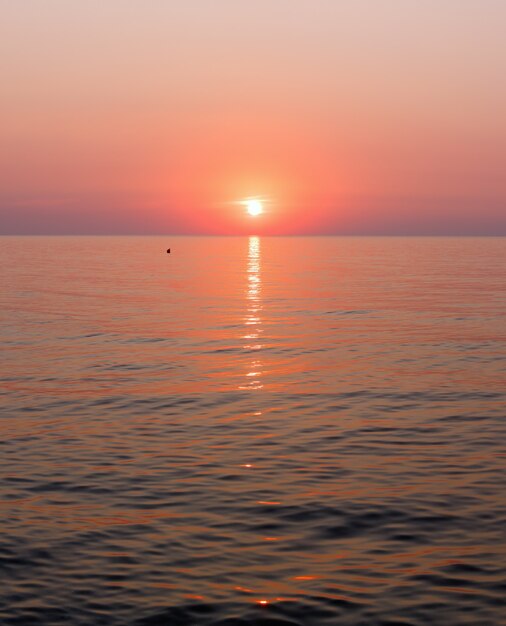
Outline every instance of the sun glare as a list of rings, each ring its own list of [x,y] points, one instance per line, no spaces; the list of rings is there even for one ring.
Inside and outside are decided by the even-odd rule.
[[[263,213],[263,208],[262,204],[259,200],[255,199],[250,199],[245,202],[246,206],[247,213],[252,216],[257,216]]]

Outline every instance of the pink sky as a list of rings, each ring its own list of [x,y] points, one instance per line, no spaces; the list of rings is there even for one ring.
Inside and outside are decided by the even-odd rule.
[[[42,1],[2,2],[0,12],[0,232],[6,234],[206,233],[441,234],[506,234],[506,1],[493,0],[153,0],[149,2],[122,0]],[[246,217],[241,200],[248,197],[264,199],[265,214],[257,218]]]

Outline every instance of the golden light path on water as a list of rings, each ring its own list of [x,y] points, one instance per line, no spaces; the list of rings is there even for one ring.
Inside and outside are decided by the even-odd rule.
[[[247,280],[245,291],[245,315],[244,320],[245,332],[242,337],[246,343],[242,347],[253,355],[249,363],[248,370],[245,375],[245,380],[238,387],[242,390],[258,390],[263,388],[262,375],[263,376],[261,355],[260,351],[262,347],[261,336],[263,332],[261,315],[262,309],[261,262],[261,245],[259,236],[250,236],[248,243],[247,268],[246,272]]]

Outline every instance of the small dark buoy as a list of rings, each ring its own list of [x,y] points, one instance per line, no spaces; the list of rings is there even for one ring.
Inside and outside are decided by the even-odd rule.
[[[171,251],[170,247],[168,250],[167,248],[167,250],[168,255]]]

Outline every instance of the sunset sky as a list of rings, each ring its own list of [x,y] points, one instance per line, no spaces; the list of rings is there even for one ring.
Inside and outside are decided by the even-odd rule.
[[[123,0],[0,0],[0,232],[4,234],[294,234],[506,234],[506,2],[502,0]],[[264,213],[254,217],[246,212],[248,198],[262,203]]]

